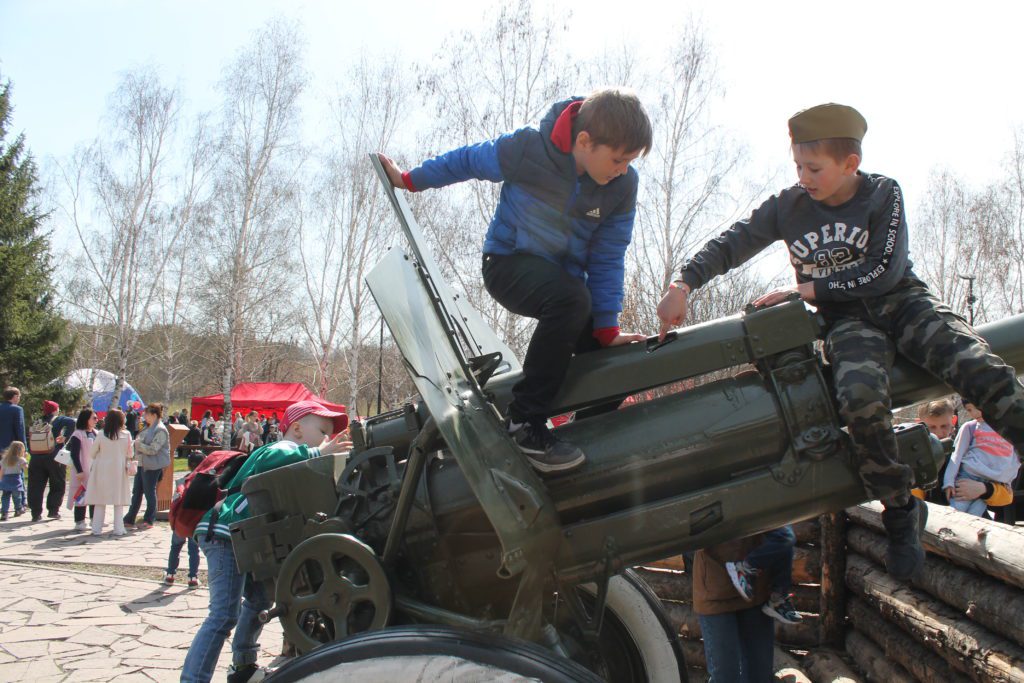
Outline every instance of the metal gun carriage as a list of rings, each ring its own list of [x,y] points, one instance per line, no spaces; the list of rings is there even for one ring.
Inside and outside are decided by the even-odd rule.
[[[578,356],[557,401],[560,410],[598,413],[559,428],[589,456],[583,469],[542,481],[508,440],[500,417],[519,372],[518,360],[468,305],[445,285],[404,199],[394,193],[372,157],[410,243],[410,252],[394,248],[369,275],[368,282],[422,399],[354,425],[351,456],[322,457],[251,477],[243,487],[253,514],[231,529],[238,566],[269,586],[276,605],[264,616],[280,619],[288,638],[302,654],[273,675],[277,681],[358,674],[368,658],[432,655],[476,662],[481,666],[543,680],[685,681],[683,656],[658,599],[628,567],[844,508],[866,499],[833,403],[828,370],[813,347],[820,331],[817,316],[797,300],[672,332],[667,338]],[[901,460],[913,467],[917,482],[933,482],[945,455],[939,442],[919,425],[897,429]],[[893,404],[904,405],[949,391],[930,375],[905,363],[893,372]],[[1024,315],[982,327],[980,332],[1008,363],[1024,368]],[[612,411],[625,396],[737,366],[748,368],[736,375]]]

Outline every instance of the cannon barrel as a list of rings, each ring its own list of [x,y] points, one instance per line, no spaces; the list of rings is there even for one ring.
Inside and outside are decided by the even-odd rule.
[[[891,394],[894,409],[947,394],[954,391],[932,374],[898,355],[891,374]],[[988,343],[993,353],[1018,370],[1018,374],[1024,373],[1024,313],[981,325],[977,331]],[[417,432],[409,426],[402,409],[369,418],[361,427],[368,447],[388,446],[403,454]],[[607,376],[606,359],[589,358],[585,355],[574,359],[563,390],[557,399],[555,413],[566,412],[584,403],[580,397],[599,378]],[[684,348],[679,355],[689,355],[694,347],[705,348],[709,342],[720,345],[737,336],[738,315],[675,331],[676,343]],[[620,355],[614,362],[616,376],[625,378],[647,377],[651,369],[649,360],[640,354]],[[520,373],[511,373],[496,378],[488,387],[496,403],[504,408],[510,399],[511,387],[521,377]],[[644,379],[631,386],[627,383],[619,392],[621,397],[653,386]],[[414,407],[421,420],[425,420],[426,410],[421,402]],[[602,356],[612,356],[605,351]]]
[[[624,564],[659,558],[683,549],[700,547],[731,537],[773,527],[862,501],[865,494],[848,457],[838,454],[808,465],[813,472],[795,484],[780,480],[780,458],[792,436],[778,397],[760,374],[752,371],[563,426],[559,432],[585,450],[589,461],[573,475],[548,479],[547,487],[565,530],[558,570],[584,578],[594,569],[593,549],[606,537],[615,537],[617,555]],[[438,532],[456,546],[458,538],[488,533],[489,525],[477,500],[452,458],[438,462],[429,472],[426,487]],[[928,373],[900,359],[893,373],[893,403],[903,405],[949,393],[950,389]],[[1008,363],[1024,368],[1024,315],[983,326],[979,331]],[[650,365],[660,363],[648,354],[621,354],[615,376],[643,385]],[[731,339],[736,321],[728,319],[678,332],[677,344],[699,345],[689,337]],[[918,461],[917,478],[941,464],[942,454],[936,448]],[[680,521],[679,515],[708,515],[706,523]],[[594,370],[582,367],[585,357],[575,359],[574,372],[586,376]],[[921,448],[910,435],[900,434],[901,447]],[[603,393],[620,396],[627,393],[625,385],[614,385]],[[715,490],[728,485],[731,493],[716,498]],[[381,445],[374,427],[368,432],[374,445]],[[501,391],[513,381],[508,378],[494,391]],[[749,519],[758,518],[758,528],[751,528]],[[562,395],[574,395],[571,383]]]

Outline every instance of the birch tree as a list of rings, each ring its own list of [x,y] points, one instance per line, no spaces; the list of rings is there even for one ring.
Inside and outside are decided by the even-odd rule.
[[[213,170],[217,161],[217,147],[212,138],[204,116],[198,122],[188,143],[185,168],[177,187],[178,197],[170,212],[170,218],[163,230],[177,235],[176,240],[167,235],[161,241],[169,245],[166,254],[167,263],[155,285],[155,299],[147,324],[157,345],[148,347],[150,354],[141,356],[159,379],[164,406],[170,404],[184,378],[195,371],[194,354],[188,343],[188,334],[197,319],[201,270],[197,267],[198,255],[208,248],[212,226],[210,218],[212,199],[209,193]]]
[[[711,45],[699,23],[691,21],[684,25],[662,64],[651,78],[649,91],[662,94],[648,105],[655,131],[654,148],[641,165],[641,191],[636,228],[630,254],[631,287],[639,290],[630,294],[631,300],[647,302],[625,316],[624,324],[637,331],[654,332],[658,327],[655,311],[657,301],[673,279],[677,279],[683,262],[713,236],[749,210],[752,200],[767,189],[767,183],[747,188],[741,178],[747,156],[745,149],[713,123],[714,107],[721,106],[723,91]],[[749,300],[767,288],[768,278],[733,272],[696,293],[690,318],[694,322],[738,311],[736,298]]]
[[[300,227],[302,249],[300,255],[307,306],[299,322],[316,364],[315,386],[325,398],[338,376],[344,377],[346,402],[353,407],[358,405],[364,351],[376,338],[378,318],[364,279],[395,238],[395,221],[391,209],[366,156],[370,150],[390,150],[404,121],[412,90],[397,62],[372,63],[364,58],[349,71],[333,103],[333,132],[324,148],[330,151],[323,160],[322,171]]]
[[[540,119],[554,101],[571,96],[579,81],[579,67],[565,47],[569,14],[555,15],[554,10],[538,16],[529,0],[519,0],[484,16],[482,31],[466,31],[447,38],[433,67],[423,71],[420,87],[435,122],[430,150],[414,150],[418,157],[493,138]],[[423,227],[434,242],[436,257],[447,275],[515,351],[524,351],[533,327],[492,301],[483,288],[480,272],[480,246],[498,199],[499,185],[476,181],[461,188],[414,198]]]
[[[178,239],[186,224],[175,220],[168,204],[167,192],[173,182],[172,141],[180,114],[179,94],[175,89],[164,86],[151,68],[126,73],[109,101],[109,131],[62,168],[71,203],[65,212],[81,246],[81,270],[91,282],[90,297],[70,296],[68,302],[87,317],[106,338],[116,379],[111,405],[117,406],[143,326],[152,305],[166,264],[165,250]]]
[[[252,45],[241,50],[226,72],[220,86],[223,96],[220,160],[215,177],[214,226],[216,236],[207,252],[205,306],[219,335],[225,424],[231,424],[231,388],[246,371],[247,354],[256,339],[269,340],[286,325],[290,325],[297,304],[288,266],[294,259],[297,229],[296,220],[298,182],[304,156],[298,138],[300,99],[307,77],[303,65],[303,41],[296,25],[276,19],[256,33]]]

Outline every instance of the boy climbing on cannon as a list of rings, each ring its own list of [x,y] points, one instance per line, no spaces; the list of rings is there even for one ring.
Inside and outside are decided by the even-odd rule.
[[[586,455],[577,447],[556,437],[546,425],[555,395],[562,386],[573,354],[645,339],[645,335],[622,333],[617,320],[622,308],[625,252],[632,238],[639,175],[629,164],[652,149],[652,131],[649,119],[635,93],[611,87],[554,104],[537,127],[525,127],[489,141],[458,148],[427,161],[405,173],[385,156],[379,156],[393,186],[416,192],[473,179],[504,183],[483,244],[483,279],[489,294],[509,311],[538,320],[524,360],[522,379],[515,385],[508,413],[508,433],[534,468],[543,473],[566,472],[583,464]]]
[[[889,373],[897,351],[941,379],[982,410],[992,427],[1021,451],[1024,446],[1024,390],[1013,369],[1004,363],[961,317],[935,298],[911,268],[903,195],[897,182],[883,175],[861,173],[862,143],[867,121],[852,107],[828,103],[799,112],[788,121],[798,184],[783,190],[707,244],[688,261],[657,307],[662,338],[671,327],[681,325],[687,314],[689,294],[716,276],[740,265],[777,240],[786,241],[797,284],[765,294],[753,304],[771,307],[796,292],[806,301],[814,303],[826,321],[825,352],[832,367],[840,414],[848,428],[861,481],[869,495],[881,499],[885,509],[882,516],[888,537],[886,567],[894,577],[907,579],[921,567],[925,556],[919,538],[928,510],[911,495],[912,470],[897,460],[897,443],[892,430]]]

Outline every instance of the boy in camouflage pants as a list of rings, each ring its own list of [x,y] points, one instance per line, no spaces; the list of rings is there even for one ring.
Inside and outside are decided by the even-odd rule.
[[[738,222],[703,247],[685,266],[658,306],[662,335],[685,320],[689,292],[744,262],[777,240],[785,240],[796,276],[797,286],[772,291],[753,302],[761,307],[780,303],[796,290],[805,301],[815,303],[828,324],[824,348],[833,370],[840,415],[847,425],[866,492],[884,503],[883,521],[888,535],[886,567],[895,578],[910,578],[925,560],[919,537],[927,514],[925,506],[909,495],[913,472],[900,462],[892,426],[889,373],[897,352],[936,375],[981,409],[995,429],[1020,451],[1024,444],[1024,389],[1014,374],[962,318],[936,299],[912,271],[901,189],[895,181],[882,175],[860,173],[861,142],[868,125],[852,107],[826,103],[798,113],[788,122],[799,183],[766,200],[747,220]]]

